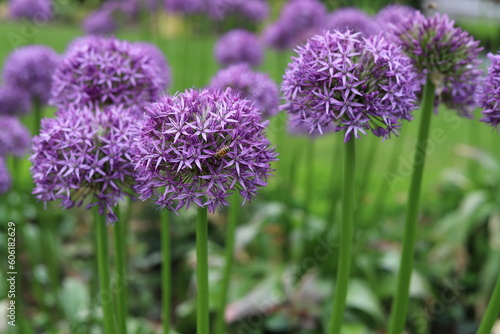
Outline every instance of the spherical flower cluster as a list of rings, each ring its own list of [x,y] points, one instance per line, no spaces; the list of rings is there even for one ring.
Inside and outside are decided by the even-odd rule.
[[[219,63],[225,66],[241,63],[246,63],[252,66],[257,66],[261,64],[263,57],[263,49],[256,35],[248,31],[241,29],[235,29],[222,36],[215,45],[215,57]]]
[[[40,200],[45,202],[59,200],[65,209],[81,206],[86,201],[86,209],[97,206],[101,215],[106,212],[108,222],[115,222],[117,218],[112,209],[125,195],[131,196],[135,182],[135,175],[134,166],[129,152],[132,139],[132,124],[135,120],[129,112],[121,106],[110,106],[100,110],[95,110],[85,107],[77,109],[71,108],[54,118],[42,120],[41,133],[33,139],[33,155],[29,158],[32,164],[31,171],[35,185],[33,193]]]
[[[171,70],[166,58],[164,54],[156,45],[146,42],[138,42],[134,45],[143,53],[144,57],[149,57],[158,66],[159,70],[158,75],[158,79],[160,82],[160,86],[166,88],[171,86],[172,81]]]
[[[355,8],[351,8],[341,8],[336,10],[327,16],[325,26],[326,29],[331,30],[344,30],[348,29],[351,31],[360,33],[364,36],[367,36],[378,33],[380,29],[378,24],[375,21],[375,20],[362,10]]]
[[[302,120],[296,115],[298,114],[294,114],[289,117],[287,125],[287,129],[290,134],[294,136],[307,136],[313,138],[323,135],[326,133],[330,133],[335,131],[336,125],[333,123],[328,124],[326,127],[321,127],[321,132],[316,128],[311,128],[310,123]]]
[[[320,1],[316,0],[294,0],[285,4],[277,21],[268,26],[264,32],[264,39],[267,45],[271,46],[279,50],[283,50],[288,48],[292,48],[317,32],[324,26],[325,21],[327,14],[326,6]]]
[[[204,0],[164,0],[165,9],[169,12],[178,13],[188,14],[199,13],[203,12],[206,8]]]
[[[380,10],[377,14],[375,20],[379,26],[380,30],[386,33],[395,27],[396,27],[402,22],[409,19],[414,15],[417,10],[409,6],[402,5],[398,4],[390,4]]]
[[[482,73],[478,66],[480,62],[478,57],[482,48],[479,47],[479,42],[474,40],[466,31],[454,26],[454,22],[445,15],[437,14],[433,17],[427,18],[419,12],[415,12],[411,19],[400,23],[393,31],[393,39],[411,59],[413,65],[422,78],[429,75],[436,87],[437,100],[443,102],[452,108],[458,109],[461,114],[468,116],[475,107],[474,94]]]
[[[17,87],[9,86],[0,86],[0,115],[20,116],[28,113],[32,110],[32,105],[29,93]]]
[[[221,20],[231,15],[234,15],[245,18],[251,21],[259,22],[264,20],[269,14],[269,6],[267,2],[263,0],[214,0],[208,2],[208,11],[210,16],[214,19]]]
[[[238,65],[233,65],[225,69],[220,70],[212,79],[210,84],[210,88],[218,90],[224,90],[229,87],[234,91],[241,92],[243,97],[253,102],[263,117],[268,118],[278,113],[279,95],[279,91],[276,84],[267,74],[253,71],[247,64],[240,64]]]
[[[25,18],[31,20],[35,20],[38,22],[45,22],[49,20],[53,17],[53,8],[51,0],[9,0],[9,14],[11,18],[16,19],[20,19]]]
[[[146,52],[143,44],[127,42],[112,38],[96,37],[86,38],[74,43],[69,47],[55,73],[52,88],[52,95],[51,104],[63,109],[68,106],[79,106],[100,107],[113,104],[120,104],[138,108],[157,99],[169,83],[166,79],[165,69],[162,69],[157,60],[157,55]]]
[[[11,184],[11,178],[7,167],[5,163],[5,161],[0,155],[0,194],[3,194],[10,190]]]
[[[238,189],[244,200],[250,200],[256,195],[258,188],[265,186],[271,171],[270,163],[275,160],[276,155],[264,133],[268,122],[262,122],[258,110],[247,100],[243,99],[229,89],[225,91],[195,90],[191,89],[173,96],[167,96],[146,107],[148,112],[143,120],[138,122],[139,127],[134,146],[136,151],[135,158],[140,175],[138,189],[142,200],[155,196],[157,205],[176,211],[193,203],[212,212],[218,207],[228,204],[225,198]]]
[[[489,52],[488,57],[491,61],[487,76],[484,80],[477,94],[478,105],[485,110],[482,111],[484,117],[480,120],[496,127],[497,127],[500,122],[500,55],[494,55]]]
[[[98,10],[91,13],[83,20],[82,25],[83,29],[86,34],[97,35],[107,35],[115,33],[117,28],[117,24],[113,16],[113,12],[105,10]]]
[[[402,119],[409,120],[415,103],[415,93],[419,86],[409,60],[396,46],[386,40],[379,34],[360,40],[359,33],[332,31],[326,31],[321,35],[317,35],[308,40],[306,44],[297,48],[297,56],[293,58],[285,73],[282,88],[286,103],[282,108],[301,121],[309,123],[311,132],[316,128],[320,131],[333,122],[336,126],[334,131],[345,130],[344,140],[348,141],[353,135],[358,138],[369,129],[377,136],[387,138],[400,126]]]
[[[50,89],[52,81],[52,76],[59,61],[59,55],[49,47],[41,45],[32,45],[23,47],[17,49],[9,55],[4,64],[3,78],[5,83],[12,86],[21,88],[30,94],[32,99],[37,99],[41,104],[46,104],[50,96]]]
[[[31,141],[31,137],[29,132],[21,123],[18,118],[10,116],[0,116],[0,156],[4,156],[11,154],[17,157],[22,157],[28,151]]]

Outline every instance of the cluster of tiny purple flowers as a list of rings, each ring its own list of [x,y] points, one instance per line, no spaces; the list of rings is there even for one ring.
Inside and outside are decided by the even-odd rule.
[[[408,120],[412,119],[411,112],[415,106],[416,98],[415,94],[419,88],[410,60],[393,44],[380,35],[376,35],[360,40],[358,33],[325,31],[322,35],[317,35],[309,39],[306,44],[296,49],[297,56],[293,57],[285,73],[282,88],[286,103],[281,107],[290,113],[295,121],[309,124],[311,132],[316,129],[322,133],[322,128],[328,126],[332,122],[336,124],[334,131],[346,130],[344,140],[348,141],[353,134],[357,139],[369,129],[377,136],[387,138],[392,133],[396,133],[401,124],[401,120]]]
[[[221,65],[226,66],[242,63],[246,63],[252,66],[257,66],[261,64],[263,57],[263,49],[256,35],[248,31],[241,29],[236,29],[227,33],[219,39],[215,46],[215,57]]]
[[[500,55],[496,55],[489,53],[488,56],[491,62],[486,78],[484,78],[483,83],[477,95],[478,104],[483,110],[482,112],[484,117],[480,120],[491,125],[496,128],[500,122]]]
[[[16,19],[20,19],[24,18],[32,20],[36,20],[38,22],[45,22],[53,17],[53,6],[51,0],[9,0],[9,14],[11,18]]]
[[[278,113],[279,97],[279,90],[276,84],[267,74],[253,71],[247,64],[241,64],[237,65],[233,65],[225,69],[220,70],[212,79],[210,85],[210,89],[223,90],[231,87],[233,91],[241,93],[243,97],[254,103],[263,117],[268,118]]]
[[[6,86],[0,86],[0,115],[17,116],[25,115],[31,110],[32,106],[32,102],[29,93],[22,89],[18,87]]]
[[[116,222],[117,218],[112,208],[125,196],[132,197],[135,181],[134,165],[129,152],[133,134],[131,130],[134,119],[129,111],[120,106],[109,106],[103,109],[95,109],[87,107],[69,108],[63,115],[52,119],[42,119],[41,134],[33,139],[33,153],[30,159],[32,164],[31,171],[35,185],[33,193],[38,199],[45,202],[50,201],[60,200],[63,208],[67,209],[80,206],[88,199],[87,209],[97,205],[100,214],[106,213],[108,222]]]
[[[144,120],[140,121],[134,144],[136,167],[140,172],[138,187],[141,200],[156,196],[156,205],[176,211],[193,203],[200,207],[207,207],[210,212],[214,212],[216,208],[228,205],[226,198],[236,189],[245,200],[250,200],[256,195],[258,188],[265,186],[271,171],[270,163],[275,159],[276,154],[264,134],[268,121],[262,122],[258,110],[247,100],[243,99],[229,89],[225,91],[197,90],[191,89],[173,96],[167,96],[146,107],[147,112]]]
[[[7,166],[6,166],[4,158],[0,156],[0,194],[3,194],[9,191],[11,186],[11,179]]]
[[[31,142],[31,138],[30,134],[18,118],[10,116],[0,116],[0,156],[4,157],[7,155],[11,154],[16,157],[20,157],[24,156],[27,152],[29,148]]]
[[[349,29],[351,31],[360,33],[364,36],[368,36],[380,32],[380,27],[373,18],[363,11],[359,9],[351,7],[347,7],[338,9],[328,15],[325,21],[325,29],[330,30],[345,30]]]

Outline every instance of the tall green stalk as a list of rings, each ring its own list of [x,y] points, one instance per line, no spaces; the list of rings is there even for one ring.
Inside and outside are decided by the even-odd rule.
[[[351,254],[353,235],[354,188],[355,162],[355,139],[353,136],[344,146],[344,157],[342,209],[341,241],[339,257],[339,262],[332,313],[329,326],[329,334],[340,334],[343,317],[345,309],[350,272],[351,262]]]
[[[112,303],[112,295],[110,285],[110,274],[108,252],[108,242],[106,218],[106,214],[96,214],[97,220],[95,221],[97,232],[97,252],[98,264],[99,286],[99,294],[101,298],[103,314],[104,332],[106,334],[113,334],[116,332],[114,324],[114,317]],[[94,210],[98,210],[97,206]]]
[[[162,268],[161,276],[162,286],[162,308],[163,334],[170,334],[170,324],[171,302],[171,259],[170,236],[170,230],[169,211],[161,210],[160,213],[161,237]]]
[[[34,127],[35,135],[37,135],[40,133],[41,121],[43,114],[43,107],[40,100],[38,98],[34,98],[33,101],[33,109],[35,121]]]
[[[224,316],[227,299],[227,293],[229,286],[233,261],[235,241],[236,227],[239,218],[240,202],[239,194],[236,193],[231,195],[228,216],[228,222],[226,235],[225,252],[224,254],[225,258],[225,263],[219,299],[218,302],[217,312],[215,326],[215,333],[219,333],[221,334],[225,333],[225,323]]]
[[[493,292],[485,312],[482,319],[478,330],[476,334],[490,334],[493,327],[497,319],[500,312],[500,275],[499,275]]]
[[[430,78],[428,76],[424,88],[421,112],[422,117],[419,129],[417,143],[414,153],[412,177],[407,202],[408,203],[402,245],[402,251],[398,276],[397,281],[397,291],[392,306],[389,324],[388,334],[399,334],[403,332],[409,301],[409,290],[414,259],[414,249],[416,241],[416,230],[419,207],[420,195],[423,172],[425,163],[427,143],[432,113],[434,107],[435,91],[435,87]]]
[[[314,169],[315,142],[315,138],[308,138],[308,142],[306,146],[305,162],[306,182],[304,186],[305,190],[304,207],[304,215],[303,219],[301,223],[301,235],[302,239],[301,252],[299,260],[305,257],[307,249],[307,235],[308,227],[307,222],[311,215],[311,209],[313,196],[314,174],[315,176]]]
[[[196,270],[198,294],[197,303],[197,334],[209,334],[209,296],[208,273],[208,230],[207,207],[198,207],[197,211],[196,230],[196,243],[197,265]]]
[[[117,285],[115,288],[116,302],[117,320],[120,332],[120,333],[127,334],[127,311],[128,307],[127,296],[127,283],[126,252],[125,233],[126,235],[125,227],[126,225],[123,213],[119,205],[116,207],[118,220],[113,226],[114,238],[117,272]]]

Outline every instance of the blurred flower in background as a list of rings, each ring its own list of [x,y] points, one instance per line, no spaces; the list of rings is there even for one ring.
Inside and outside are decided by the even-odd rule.
[[[207,1],[209,14],[213,19],[222,20],[227,17],[233,15],[247,19],[251,21],[260,22],[267,18],[269,14],[269,6],[267,2],[263,0],[212,0],[214,1]]]
[[[494,127],[497,127],[500,122],[500,55],[495,55],[489,52],[488,57],[491,61],[491,64],[488,70],[488,75],[484,80],[478,92],[478,96],[477,97],[479,106],[485,110],[482,111],[483,115],[482,121],[488,123]]]
[[[206,8],[204,0],[164,0],[165,9],[169,12],[187,14],[199,13],[203,12]]]
[[[28,114],[32,108],[32,102],[30,96],[28,92],[18,87],[3,85],[5,86],[0,86],[0,115],[16,116],[20,116]]]
[[[252,66],[256,66],[260,65],[263,59],[263,49],[256,35],[249,31],[241,29],[234,29],[221,37],[217,42],[214,49],[215,57],[221,65],[226,66],[242,63],[246,63]]]
[[[11,177],[10,175],[4,159],[1,155],[0,158],[0,194],[3,194],[9,191],[11,186]]]
[[[50,0],[9,0],[9,14],[12,19],[20,19],[24,18],[32,20],[36,20],[38,22],[45,22],[51,19],[54,15],[52,1]]]
[[[379,27],[379,30],[387,34],[392,29],[400,24],[404,21],[410,19],[414,15],[417,10],[413,7],[397,4],[390,4],[379,11],[376,16],[375,20]]]
[[[0,129],[3,129],[0,132],[0,156],[4,157],[9,154],[11,154],[17,157],[21,157],[25,155],[29,148],[31,141],[31,137],[29,132],[23,125],[18,118],[9,116],[0,116]]]
[[[212,79],[210,85],[210,89],[223,90],[229,87],[236,92],[240,92],[243,97],[255,103],[255,105],[264,118],[268,118],[278,113],[279,95],[279,90],[276,84],[266,73],[256,72],[251,69],[247,64],[233,65],[225,69],[220,70]]]
[[[9,55],[4,64],[3,77],[5,84],[22,89],[29,93],[32,100],[36,100],[43,104],[47,104],[50,97],[50,89],[52,82],[52,76],[59,61],[59,56],[52,48],[42,45],[31,45],[16,49]]]
[[[115,33],[117,29],[117,23],[113,15],[113,11],[109,10],[100,9],[91,13],[83,20],[82,25],[83,30],[86,34],[99,35],[107,35]]]
[[[355,8],[349,8],[341,8],[334,11],[327,16],[325,24],[325,29],[332,30],[344,30],[348,29],[354,32],[360,33],[364,36],[367,36],[378,33],[380,29],[379,25],[375,21],[375,20],[362,10]]]

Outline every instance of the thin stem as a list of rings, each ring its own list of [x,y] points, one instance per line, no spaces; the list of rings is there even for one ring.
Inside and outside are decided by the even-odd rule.
[[[344,166],[343,175],[344,173],[343,183],[341,241],[339,257],[339,262],[335,292],[333,309],[329,327],[329,334],[340,334],[345,307],[350,273],[351,259],[351,253],[353,234],[354,189],[355,161],[355,138],[351,138],[344,146]]]
[[[198,295],[197,304],[197,334],[209,334],[209,297],[208,274],[208,232],[207,207],[198,207],[197,211],[196,230],[196,243],[197,265],[196,271]]]
[[[307,234],[308,226],[307,222],[311,215],[311,207],[313,196],[314,174],[315,176],[314,169],[315,139],[311,138],[308,138],[308,142],[306,146],[306,164],[305,168],[306,180],[305,188],[304,211],[304,215],[301,227],[301,231],[302,245],[300,257],[298,260],[305,258],[307,247]]]
[[[117,319],[120,332],[126,334],[127,332],[127,286],[126,282],[127,278],[126,255],[127,250],[125,240],[125,226],[126,224],[119,204],[116,208],[118,218],[118,222],[115,223],[113,227],[114,235],[114,242],[116,258],[117,274],[117,287],[115,287]]]
[[[499,275],[492,295],[489,302],[484,315],[480,323],[479,329],[476,334],[490,334],[495,322],[497,319],[500,312],[500,275]]]
[[[108,254],[108,242],[106,218],[106,214],[97,214],[96,216],[97,220],[95,221],[97,232],[97,255],[98,263],[99,285],[99,293],[101,300],[103,312],[104,332],[106,334],[111,334],[115,333],[115,329],[113,316],[112,295],[110,285],[110,274]],[[98,210],[97,206],[94,210]]]
[[[227,299],[227,293],[229,286],[233,261],[236,227],[239,216],[240,202],[239,194],[236,193],[231,195],[228,216],[228,222],[225,249],[225,264],[222,281],[216,318],[215,329],[215,333],[219,333],[221,334],[225,333],[225,325],[224,316]]]
[[[33,109],[35,118],[35,122],[34,127],[35,135],[38,135],[40,132],[41,122],[43,111],[43,107],[40,100],[38,98],[34,98],[33,101]]]
[[[163,334],[170,334],[170,324],[171,302],[171,260],[170,237],[170,230],[169,211],[161,210],[160,213],[161,237],[162,266],[161,276],[162,278],[162,300]]]
[[[399,334],[403,331],[406,318],[409,301],[409,289],[413,267],[414,257],[414,248],[416,241],[416,229],[419,207],[421,184],[425,162],[427,142],[432,112],[434,107],[435,91],[434,85],[428,76],[424,89],[422,107],[421,111],[422,117],[419,129],[417,142],[413,159],[413,172],[408,197],[408,204],[402,244],[402,251],[397,282],[397,291],[392,306],[388,334]]]

